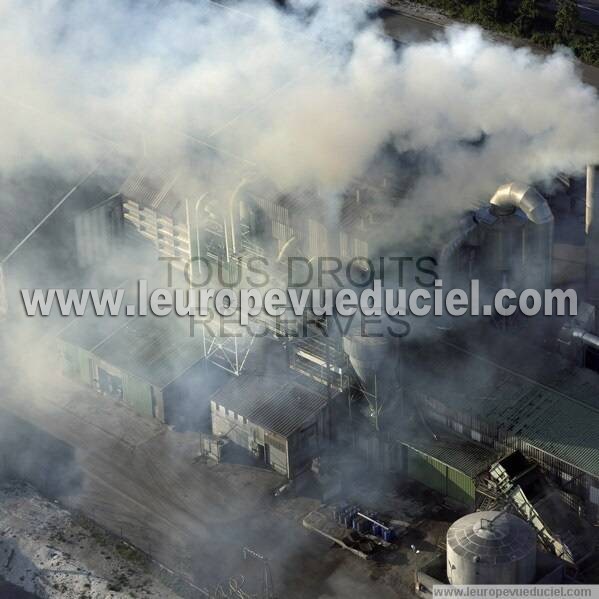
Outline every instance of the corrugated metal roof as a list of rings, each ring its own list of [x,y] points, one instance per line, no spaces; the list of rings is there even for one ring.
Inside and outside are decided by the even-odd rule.
[[[287,437],[297,430],[307,421],[322,410],[327,404],[326,397],[318,393],[309,390],[303,386],[284,377],[277,377],[246,375],[241,378],[233,380],[210,398],[218,404],[247,419],[251,422],[271,432]]]
[[[190,336],[189,320],[172,315],[165,317],[146,316],[132,319],[93,349],[92,353],[104,361],[120,369],[136,376],[162,389],[175,380],[190,368],[204,358],[204,345],[200,335]]]
[[[436,439],[428,438],[411,439],[404,444],[430,456],[459,471],[473,478],[485,471],[495,462],[499,459],[499,454],[491,450],[477,444],[466,441],[458,437],[448,436]]]
[[[58,335],[59,339],[80,348],[90,351],[102,341],[112,334],[125,324],[128,319],[123,313],[116,316],[107,316],[101,317],[94,314],[90,309],[82,316],[74,318]],[[122,305],[135,304],[137,295],[137,287],[133,282],[127,281],[122,287],[124,290]],[[108,286],[105,288],[115,290],[117,288]]]
[[[170,172],[157,172],[156,168],[147,163],[141,162],[130,173],[118,191],[126,198],[131,199],[140,205],[157,210],[165,214],[169,214],[181,204],[181,199],[173,188],[177,180],[178,171]]]
[[[483,356],[478,356],[455,347],[441,345],[432,357],[426,352],[418,353],[419,366],[426,369],[427,380],[416,386],[422,393],[439,401],[451,410],[472,415],[497,428],[499,435],[521,440],[593,476],[599,476],[599,376],[595,373],[575,368],[561,369],[561,362],[557,360],[558,367],[554,364],[554,374],[550,374],[552,363],[547,364],[547,378],[542,382],[493,362]],[[434,393],[437,386],[444,392]]]
[[[195,336],[191,338],[191,333],[189,319],[170,315],[166,317],[147,316],[134,318],[122,315],[111,317],[100,317],[88,311],[84,316],[76,318],[58,335],[60,340],[85,350],[118,369],[133,375],[162,389],[195,364],[204,358],[204,344],[201,336],[197,330]],[[124,296],[123,305],[135,304],[136,291],[129,285]]]

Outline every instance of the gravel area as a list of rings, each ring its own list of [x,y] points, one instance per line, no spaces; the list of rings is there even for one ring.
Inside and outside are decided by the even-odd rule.
[[[20,483],[5,483],[0,486],[0,577],[44,599],[94,599],[149,598],[174,599],[179,597],[149,574],[144,555],[85,520],[76,521],[72,515],[58,505],[44,498],[31,486]]]

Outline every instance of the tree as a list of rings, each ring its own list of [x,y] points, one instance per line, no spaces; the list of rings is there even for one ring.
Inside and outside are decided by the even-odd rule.
[[[534,29],[535,22],[539,15],[538,0],[521,0],[518,7],[517,22],[518,31],[522,35],[530,35]]]
[[[555,28],[560,38],[563,42],[570,40],[576,31],[578,20],[578,12],[576,0],[558,0],[558,5],[556,17]]]
[[[493,23],[497,21],[499,17],[500,9],[500,0],[480,0],[479,5],[479,10],[481,19],[486,23]]]

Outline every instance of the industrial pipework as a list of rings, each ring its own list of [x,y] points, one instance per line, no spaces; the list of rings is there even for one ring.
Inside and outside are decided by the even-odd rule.
[[[495,213],[502,214],[507,214],[511,213],[516,209],[520,209],[532,223],[539,225],[552,225],[554,220],[552,212],[546,200],[534,187],[520,183],[513,182],[499,187],[489,202],[498,209]]]
[[[227,261],[231,260],[235,254],[239,252],[241,248],[240,215],[240,195],[242,191],[250,181],[248,178],[243,178],[234,189],[228,199],[224,220],[225,240]]]
[[[571,330],[572,338],[587,346],[599,349],[599,336],[584,330],[576,327]]]
[[[440,255],[440,265],[443,272],[451,268],[450,264],[463,246],[469,243],[474,247],[478,247],[481,271],[487,275],[481,277],[491,289],[510,285],[514,287],[532,287],[538,289],[549,287],[551,282],[553,233],[554,217],[546,199],[532,186],[516,182],[512,182],[499,187],[491,198],[488,204],[477,211],[471,221],[462,222],[458,234],[443,249]]]
[[[476,219],[481,227],[481,256],[483,269],[489,273],[489,281],[491,287],[532,288],[540,290],[551,287],[553,235],[554,217],[546,200],[533,186],[513,182],[499,187],[490,200],[490,205],[477,212]]]

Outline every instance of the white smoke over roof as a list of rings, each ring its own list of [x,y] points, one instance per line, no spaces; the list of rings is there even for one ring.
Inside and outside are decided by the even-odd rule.
[[[420,151],[433,159],[433,163],[411,192],[414,198],[457,205],[489,191],[507,179],[532,180],[549,176],[559,170],[572,171],[599,159],[599,104],[595,90],[581,84],[572,57],[562,51],[547,58],[488,41],[477,28],[450,28],[442,39],[406,45],[398,53],[378,22],[368,18],[364,1],[315,3],[295,2],[285,11],[263,3],[245,2],[225,8],[210,3],[105,1],[92,2],[0,0],[0,71],[2,75],[0,171],[8,172],[45,162],[63,169],[75,169],[118,151],[136,157],[144,150],[161,162],[185,162],[194,170],[196,139],[222,151],[217,173],[198,164],[203,177],[228,178],[228,168],[253,166],[283,189],[309,184],[338,191],[367,167],[382,145],[392,140],[400,151]],[[477,147],[462,143],[485,135],[485,143]]]

